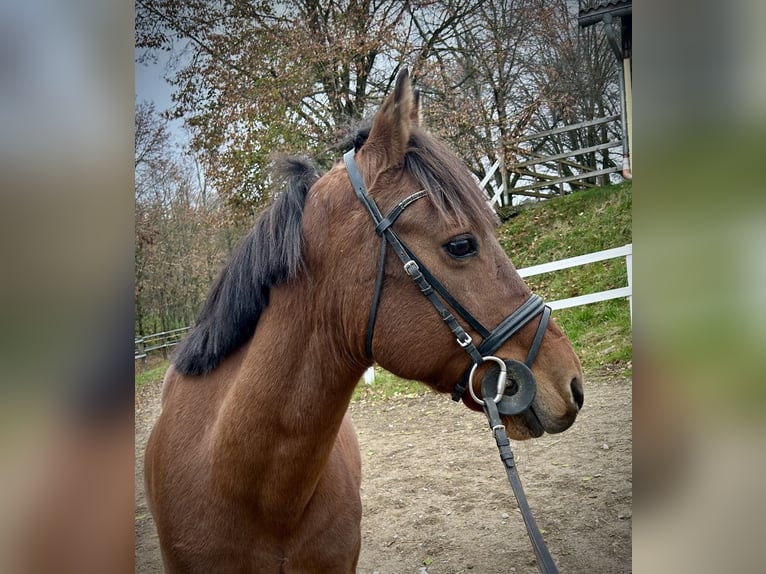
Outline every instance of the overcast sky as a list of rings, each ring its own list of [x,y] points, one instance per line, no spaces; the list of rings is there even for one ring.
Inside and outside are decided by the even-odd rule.
[[[145,100],[154,102],[157,109],[163,111],[171,106],[171,100],[170,95],[172,90],[170,85],[163,79],[164,61],[155,65],[148,66],[140,63],[135,63],[135,83],[136,101],[139,102]]]
[[[154,102],[156,111],[160,113],[170,109],[172,105],[171,94],[173,89],[164,78],[165,69],[168,57],[166,53],[160,52],[158,55],[159,59],[158,63],[148,65],[136,62],[134,67],[135,71],[135,103],[146,101]],[[172,134],[177,143],[181,144],[189,140],[183,128],[181,120],[172,120],[169,125]],[[140,52],[136,49],[135,55],[136,59]]]

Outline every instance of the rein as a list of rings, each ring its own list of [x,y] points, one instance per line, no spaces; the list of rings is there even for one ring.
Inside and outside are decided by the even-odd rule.
[[[490,398],[493,392],[491,377],[485,377],[482,383],[482,393],[485,398],[483,408],[494,437],[508,479],[522,515],[533,551],[541,574],[558,574],[558,570],[552,557],[543,539],[528,503],[516,466],[513,452],[510,447],[510,441],[501,420],[496,404]]]
[[[491,331],[466,310],[414,255],[392,229],[392,225],[406,208],[427,195],[426,190],[420,190],[402,200],[384,217],[373,199],[369,196],[360,171],[354,159],[355,149],[350,149],[343,157],[348,176],[357,197],[367,210],[381,240],[380,256],[376,281],[369,317],[365,348],[367,359],[373,360],[372,346],[376,319],[383,284],[386,253],[389,244],[400,260],[407,274],[431,303],[453,334],[458,344],[470,357],[472,364],[453,388],[452,399],[457,402],[463,398],[467,387],[473,400],[483,407],[494,435],[507,476],[519,506],[542,574],[557,574],[558,570],[543,540],[527,502],[516,468],[509,441],[500,417],[516,415],[530,408],[536,392],[536,385],[530,369],[538,353],[552,311],[538,295],[533,294]],[[503,360],[492,355],[506,341],[539,314],[541,318],[524,364],[514,360]],[[476,396],[472,383],[477,367],[486,362],[494,363],[484,375],[481,386],[482,399]],[[470,336],[444,304],[443,299],[483,340],[477,347]],[[511,384],[507,386],[510,371]]]

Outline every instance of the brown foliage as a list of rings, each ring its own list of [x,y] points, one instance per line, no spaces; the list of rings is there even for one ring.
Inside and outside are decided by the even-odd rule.
[[[149,306],[158,328],[192,321],[204,290],[199,284],[211,282],[223,256],[242,234],[252,217],[269,203],[272,185],[267,169],[274,154],[282,152],[312,155],[326,169],[338,156],[337,142],[353,123],[365,117],[391,88],[398,69],[407,64],[421,93],[428,129],[446,139],[479,177],[499,158],[508,166],[519,159],[513,139],[527,133],[612,112],[613,64],[599,34],[582,35],[566,0],[412,0],[341,0],[329,3],[316,0],[207,2],[203,0],[136,0],[136,45],[141,52],[139,63],[170,53],[167,80],[174,86],[173,107],[164,116],[182,119],[190,134],[195,166],[173,159],[166,129],[160,127],[154,109],[139,109],[136,120],[136,246],[137,308]],[[491,185],[512,188],[514,182],[502,168]],[[555,152],[578,143],[560,139],[542,142]]]
[[[186,165],[172,154],[166,122],[157,115],[153,106],[144,103],[137,105],[135,125],[135,293],[136,334],[152,333],[190,324],[196,315],[205,293],[216,271],[229,251],[236,228],[228,225],[215,197],[195,178],[194,166]]]

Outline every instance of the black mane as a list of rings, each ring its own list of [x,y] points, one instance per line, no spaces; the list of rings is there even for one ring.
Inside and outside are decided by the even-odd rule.
[[[189,375],[202,375],[216,368],[222,360],[237,350],[253,336],[261,313],[268,303],[270,288],[294,278],[303,267],[301,239],[301,223],[307,192],[320,177],[317,167],[308,159],[296,157],[283,157],[275,165],[275,175],[282,184],[282,190],[267,209],[257,219],[253,228],[238,247],[229,263],[224,267],[210,291],[195,325],[188,335],[179,345],[173,357],[173,363],[179,372]]]

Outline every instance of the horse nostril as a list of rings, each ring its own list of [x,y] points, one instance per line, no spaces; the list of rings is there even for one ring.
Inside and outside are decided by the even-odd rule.
[[[584,394],[583,390],[582,383],[579,378],[576,377],[572,379],[570,384],[572,395],[575,402],[579,411],[582,407],[584,402]]]

